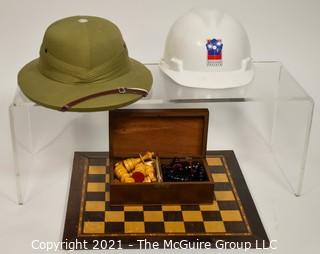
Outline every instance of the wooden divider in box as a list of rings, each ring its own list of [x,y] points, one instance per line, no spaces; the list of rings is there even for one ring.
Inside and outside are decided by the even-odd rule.
[[[109,112],[109,135],[111,179],[110,190],[110,204],[172,204],[176,203],[183,204],[212,203],[214,196],[213,188],[214,188],[213,180],[208,171],[208,166],[205,159],[206,151],[209,111],[206,109],[130,109],[126,110],[115,110]],[[166,182],[160,181],[149,183],[125,183],[115,182],[114,177],[113,170],[115,163],[121,160],[133,157],[139,157],[139,153],[143,154],[147,151],[153,152],[159,157],[160,171],[161,175],[161,163],[162,159],[166,163],[174,158],[185,158],[190,157],[202,162],[206,172],[208,181],[172,182]]]

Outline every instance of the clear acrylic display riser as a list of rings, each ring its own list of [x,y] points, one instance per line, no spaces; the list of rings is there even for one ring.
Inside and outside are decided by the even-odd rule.
[[[267,163],[271,159],[281,172],[287,184],[286,188],[295,195],[300,196],[302,191],[310,132],[312,120],[314,101],[293,78],[280,62],[254,62],[255,78],[249,85],[239,88],[214,90],[189,88],[176,84],[159,70],[158,64],[146,64],[153,75],[154,83],[149,96],[125,108],[209,108],[209,121],[207,150],[234,150],[244,172],[248,163],[260,160],[255,166],[264,175],[268,169],[259,166]],[[45,156],[41,158],[46,150],[55,145],[60,146],[59,152],[52,153],[49,157],[63,167],[71,167],[74,151],[109,151],[108,132],[108,112],[85,113],[71,112],[61,112],[45,108],[30,101],[18,89],[9,110],[10,114],[12,142],[13,144],[17,185],[18,204],[22,204],[24,199],[24,187],[29,178],[23,177],[32,171],[35,166],[35,160],[46,160]],[[153,142],[147,138],[141,142]]]

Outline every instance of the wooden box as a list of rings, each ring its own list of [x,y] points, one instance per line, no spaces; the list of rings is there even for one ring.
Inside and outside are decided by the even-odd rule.
[[[214,200],[214,186],[212,177],[208,172],[208,166],[205,159],[206,151],[209,111],[205,109],[136,109],[132,110],[115,110],[109,112],[110,180],[110,204],[187,204],[210,203]],[[207,181],[177,182],[164,182],[162,178],[160,182],[144,183],[122,183],[114,181],[115,177],[113,171],[115,163],[121,160],[132,157],[137,157],[139,153],[143,153],[147,151],[151,151],[156,153],[160,165],[159,170],[160,175],[162,174],[161,165],[175,158],[190,158],[201,162],[205,168],[205,173],[207,176]]]

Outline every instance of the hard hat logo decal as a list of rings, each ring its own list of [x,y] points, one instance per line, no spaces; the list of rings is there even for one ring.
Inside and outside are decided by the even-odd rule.
[[[210,66],[222,66],[223,62],[222,54],[223,44],[221,39],[216,39],[212,38],[214,39],[208,39],[206,44],[207,52],[207,65]]]

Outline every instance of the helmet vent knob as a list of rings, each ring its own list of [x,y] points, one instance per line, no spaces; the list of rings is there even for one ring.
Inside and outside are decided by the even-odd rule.
[[[78,22],[81,23],[87,23],[88,21],[88,19],[82,18],[78,19]]]

